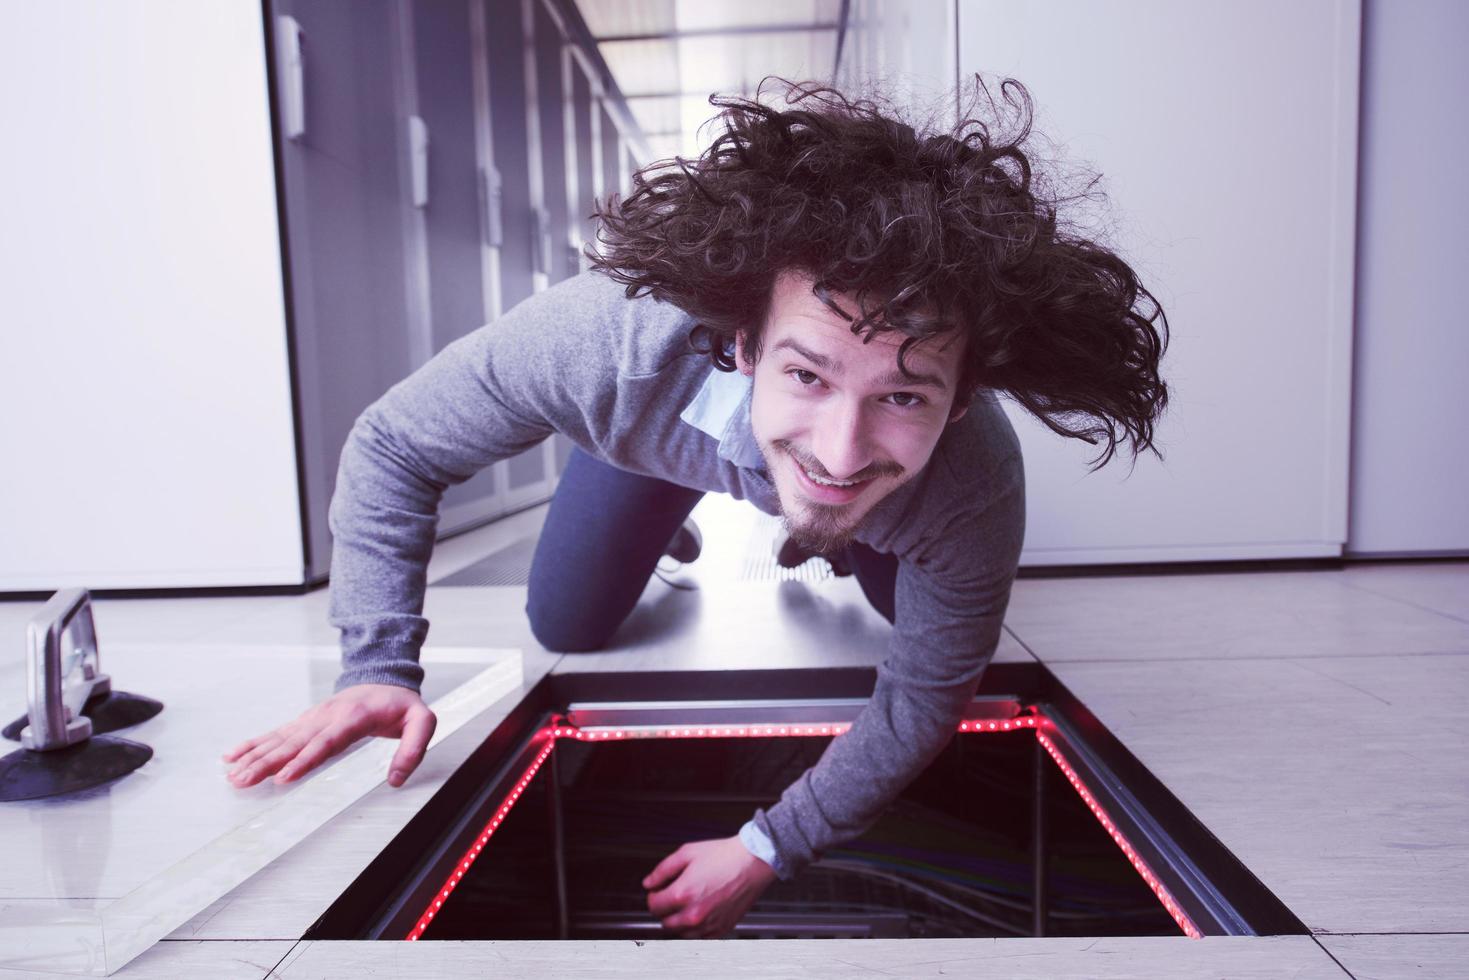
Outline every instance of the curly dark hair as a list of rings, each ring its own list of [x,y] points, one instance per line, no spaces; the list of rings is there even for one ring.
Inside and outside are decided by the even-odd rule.
[[[710,96],[724,130],[699,158],[657,161],[634,174],[632,193],[598,205],[599,241],[586,249],[592,266],[626,286],[629,298],[648,294],[682,308],[697,321],[693,341],[723,370],[734,370],[733,338],[743,332],[747,359],[759,359],[759,340],[778,272],[789,270],[810,277],[814,294],[844,318],[864,341],[880,330],[902,332],[898,366],[913,344],[959,328],[968,337],[958,404],[967,404],[982,387],[1006,394],[1062,436],[1107,444],[1093,468],[1107,464],[1122,438],[1131,438],[1134,459],[1153,446],[1154,425],[1169,397],[1157,367],[1167,344],[1167,319],[1131,267],[1109,249],[1058,224],[1058,208],[1073,199],[1049,192],[1027,151],[1034,106],[1024,85],[1005,78],[999,92],[1020,121],[1013,138],[998,138],[971,112],[948,131],[914,128],[872,100],[850,99],[828,86],[775,79],[786,87],[784,111],[750,98]],[[861,309],[848,312],[834,301],[832,293],[850,293]],[[977,88],[998,108],[982,78],[975,76]]]

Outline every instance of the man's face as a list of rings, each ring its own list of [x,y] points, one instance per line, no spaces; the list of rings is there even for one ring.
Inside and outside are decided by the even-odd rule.
[[[937,337],[914,346],[904,359],[911,376],[899,372],[896,355],[905,335],[896,332],[876,334],[867,344],[851,332],[850,324],[812,294],[810,280],[788,272],[778,277],[763,332],[761,358],[753,368],[745,363],[743,337],[736,342],[739,370],[753,378],[752,427],[776,487],[788,532],[801,544],[816,552],[831,553],[846,545],[872,507],[916,474],[925,466],[946,424],[964,413],[953,409],[964,343],[956,334]],[[859,308],[852,296],[833,295],[839,306],[855,315]]]

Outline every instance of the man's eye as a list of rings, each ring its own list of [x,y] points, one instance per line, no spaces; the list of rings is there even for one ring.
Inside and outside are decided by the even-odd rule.
[[[798,382],[804,386],[809,386],[818,382],[819,378],[812,372],[801,369],[793,369],[790,373]]]
[[[922,396],[909,392],[898,392],[888,396],[892,399],[894,404],[900,407],[916,407],[924,404],[924,400]]]

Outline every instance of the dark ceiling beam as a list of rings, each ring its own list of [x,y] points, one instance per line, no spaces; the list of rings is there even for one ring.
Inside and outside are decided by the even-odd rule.
[[[673,98],[696,97],[706,98],[719,90],[688,90],[685,91],[624,92],[624,98],[629,100],[638,99],[668,99]]]
[[[636,154],[646,156],[649,151],[640,125],[626,104],[626,97],[606,63],[574,0],[543,0],[545,6],[561,29],[565,40],[577,48],[592,63],[606,96],[605,105]]]
[[[840,28],[837,35],[832,77],[834,81],[840,68],[850,17],[850,0],[841,0],[839,15]]]
[[[601,36],[595,38],[598,44],[640,41],[677,40],[691,38],[749,36],[782,33],[803,33],[836,32],[842,25],[838,22],[820,22],[801,25],[751,25],[739,27],[700,29],[637,34]]]

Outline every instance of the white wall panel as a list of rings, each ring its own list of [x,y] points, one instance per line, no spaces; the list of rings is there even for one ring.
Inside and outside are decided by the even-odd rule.
[[[850,95],[866,94],[869,89],[887,97],[919,119],[934,111],[942,123],[951,115],[947,110],[954,92],[956,47],[955,38],[956,0],[852,0],[848,12],[847,27],[836,75],[838,87]]]
[[[0,88],[7,139],[0,161],[0,227],[0,448],[6,473],[0,484],[0,590],[300,583],[303,571],[285,322],[260,4],[251,0],[70,2],[4,4],[0,48]]]
[[[1165,306],[1174,335],[1162,368],[1174,399],[1157,435],[1167,462],[1145,455],[1130,474],[1126,458],[1088,476],[1092,447],[1060,437],[1010,405],[1026,454],[1029,513],[1024,565],[1325,556],[1340,554],[1346,531],[1360,9],[1355,0],[1209,2],[1166,0],[1010,2],[959,0],[960,77],[977,72],[1020,79],[1038,102],[1037,128],[1064,158],[1088,163],[1103,174],[1113,208],[1106,232]]]
[[[1362,180],[1349,553],[1361,555],[1463,554],[1469,552],[1469,443],[1464,431],[1466,377],[1469,373],[1469,332],[1462,291],[1469,246],[1462,224],[1469,211],[1469,187],[1461,176],[1469,154],[1469,115],[1461,106],[1469,85],[1469,61],[1463,54],[1469,35],[1469,6],[1458,0],[1417,0],[1413,3],[1370,2],[1364,16]]]

